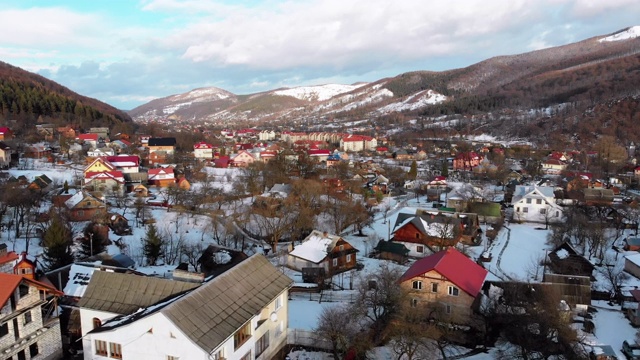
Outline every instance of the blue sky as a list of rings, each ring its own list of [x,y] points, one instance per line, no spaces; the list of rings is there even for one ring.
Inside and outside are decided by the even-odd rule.
[[[237,0],[233,1],[197,0],[0,0],[0,21],[4,29],[0,34],[0,60],[43,75],[81,94],[99,99],[122,109],[130,109],[154,99],[206,86],[216,86],[237,94],[248,94],[282,87],[372,81],[414,70],[443,70],[467,66],[493,56],[519,53],[573,42],[640,24],[640,8],[636,0],[467,0],[445,1],[407,0]]]

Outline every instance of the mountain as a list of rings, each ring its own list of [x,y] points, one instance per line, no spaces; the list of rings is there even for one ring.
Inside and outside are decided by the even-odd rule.
[[[174,120],[215,123],[229,125],[242,122],[277,124],[288,121],[304,122],[308,126],[330,122],[384,119],[390,117],[397,119],[422,119],[421,128],[446,125],[434,125],[443,117],[459,131],[472,131],[478,127],[505,135],[517,136],[524,128],[546,122],[550,118],[561,115],[579,125],[581,118],[599,117],[604,104],[622,101],[624,108],[634,109],[637,101],[640,76],[640,27],[631,27],[611,34],[595,37],[571,44],[515,55],[494,57],[467,67],[438,72],[430,71],[415,71],[369,83],[346,85],[331,84],[282,89],[247,95],[235,95],[220,89],[197,89],[191,92],[152,101],[129,112],[135,121]],[[640,116],[632,110],[624,110],[620,116],[633,120]],[[580,128],[567,123],[564,131]],[[225,95],[212,98],[210,93]],[[551,132],[553,127],[541,126]],[[456,122],[450,122],[451,118],[457,118]]]
[[[80,95],[61,85],[40,75],[32,73],[0,61],[0,119],[17,121],[12,127],[19,128],[33,123],[37,120],[55,123],[75,124],[85,128],[93,126],[114,126],[118,124],[132,125],[132,119],[127,113],[95,99]]]

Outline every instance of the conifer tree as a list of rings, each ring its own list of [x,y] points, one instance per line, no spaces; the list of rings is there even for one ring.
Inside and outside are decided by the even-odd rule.
[[[417,177],[417,162],[414,160],[411,164],[410,170],[409,171],[407,175],[408,179],[413,180],[415,180]]]
[[[44,231],[43,238],[43,258],[48,270],[52,270],[73,263],[74,259],[71,249],[72,239],[72,232],[67,222],[60,216],[56,214],[52,214],[51,222],[48,228]]]
[[[150,224],[147,230],[146,235],[144,240],[143,249],[144,254],[147,259],[147,265],[156,265],[157,261],[163,255],[163,240],[158,233],[157,229],[154,224]]]

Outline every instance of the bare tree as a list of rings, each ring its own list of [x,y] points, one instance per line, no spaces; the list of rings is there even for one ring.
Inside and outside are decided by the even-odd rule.
[[[353,316],[350,308],[346,306],[338,306],[324,307],[319,317],[317,327],[314,331],[321,337],[331,343],[331,349],[334,359],[341,359],[346,353],[349,347],[349,340],[356,331],[354,327],[357,321]]]
[[[617,254],[614,256],[608,255],[604,258],[602,266],[597,267],[597,271],[601,273],[606,280],[606,286],[610,293],[612,298],[621,296],[622,294],[621,289],[623,284],[629,277],[625,271],[624,273],[624,262],[617,261]]]
[[[187,263],[193,267],[195,272],[199,271],[201,265],[199,260],[202,255],[204,250],[204,246],[202,242],[197,242],[193,244],[183,244],[181,251],[182,253],[182,258],[186,258]]]

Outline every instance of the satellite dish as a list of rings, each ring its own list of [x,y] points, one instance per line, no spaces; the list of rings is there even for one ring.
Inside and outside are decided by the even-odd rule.
[[[270,319],[272,322],[276,322],[277,320],[277,314],[275,311],[270,314]]]

